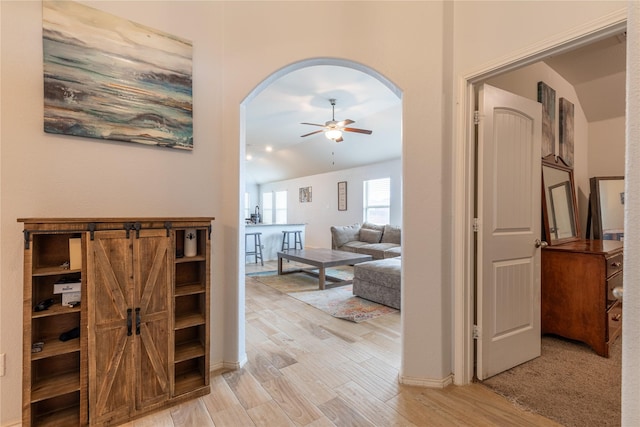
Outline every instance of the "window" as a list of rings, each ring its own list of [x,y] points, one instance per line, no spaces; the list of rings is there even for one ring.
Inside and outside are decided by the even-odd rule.
[[[363,182],[363,218],[365,222],[370,222],[376,224],[390,224],[390,178],[381,178],[383,179],[368,180]]]
[[[263,223],[267,224],[271,224],[275,223],[280,224],[287,224],[287,191],[268,192],[263,194],[262,217]]]
[[[262,198],[263,203],[262,204],[262,222],[266,224],[273,224],[273,192],[266,192],[268,193],[263,193]]]
[[[287,191],[279,191],[275,193],[275,222],[278,224],[287,224]]]
[[[245,192],[244,195],[244,217],[245,219],[249,219],[250,217],[250,210],[249,206],[250,202],[250,196],[248,192]]]

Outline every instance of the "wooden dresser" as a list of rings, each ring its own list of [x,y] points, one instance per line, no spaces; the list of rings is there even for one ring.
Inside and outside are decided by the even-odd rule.
[[[613,296],[612,291],[616,286],[622,286],[623,254],[623,243],[619,241],[605,240],[579,240],[572,242],[543,248],[541,285],[542,289],[542,334],[553,334],[586,343],[600,356],[609,357],[610,346],[621,333],[622,321],[622,303]]]

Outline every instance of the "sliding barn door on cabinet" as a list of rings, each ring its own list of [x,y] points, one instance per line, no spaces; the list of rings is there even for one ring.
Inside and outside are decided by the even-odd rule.
[[[89,383],[90,417],[92,424],[127,418],[151,406],[164,403],[169,398],[170,386],[168,366],[169,349],[171,261],[169,249],[171,241],[164,230],[142,230],[137,231],[112,231],[96,232],[93,240],[88,240],[88,298],[96,302],[89,307],[89,353],[93,355],[89,362]]]

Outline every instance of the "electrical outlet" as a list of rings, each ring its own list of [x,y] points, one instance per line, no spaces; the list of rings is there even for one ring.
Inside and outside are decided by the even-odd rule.
[[[6,355],[5,353],[1,353],[0,356],[0,377],[4,376],[6,371]]]

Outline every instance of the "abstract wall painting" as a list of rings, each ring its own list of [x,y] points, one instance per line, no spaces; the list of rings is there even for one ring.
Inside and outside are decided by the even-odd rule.
[[[565,98],[560,98],[559,101],[559,155],[569,167],[573,167],[574,161],[574,104],[570,102]]]
[[[66,1],[43,1],[44,102],[44,131],[50,133],[129,142],[188,150],[193,150],[192,81],[192,42],[74,2]]]
[[[542,105],[542,131],[541,156],[544,157],[555,153],[555,101],[556,95],[555,90],[550,87],[543,82],[538,82],[538,100]]]
[[[312,202],[312,187],[310,186],[308,187],[300,187],[299,190],[299,202],[301,203],[305,203]]]

